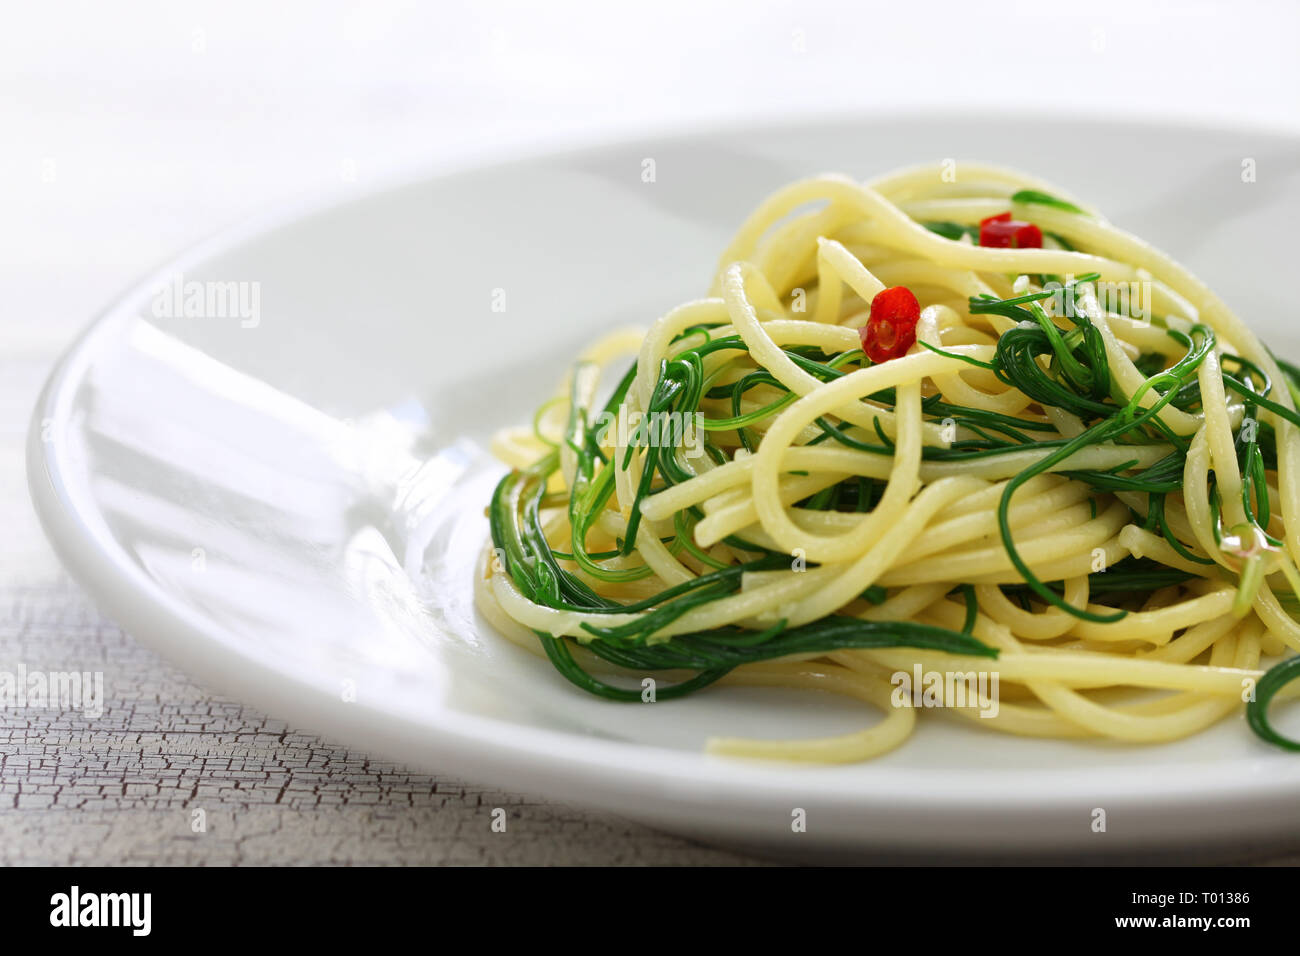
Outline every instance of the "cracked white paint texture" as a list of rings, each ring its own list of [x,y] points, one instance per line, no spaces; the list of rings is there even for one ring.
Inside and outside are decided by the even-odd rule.
[[[31,671],[104,671],[106,700],[103,716],[93,722],[76,712],[32,708],[0,710],[0,864],[604,864],[739,863],[745,859],[621,820],[421,773],[329,743],[226,698],[213,697],[100,616],[74,586],[50,565],[45,586],[0,590],[0,670],[22,660]],[[506,832],[492,832],[493,809],[506,810]],[[194,810],[202,810],[205,832],[193,832]]]

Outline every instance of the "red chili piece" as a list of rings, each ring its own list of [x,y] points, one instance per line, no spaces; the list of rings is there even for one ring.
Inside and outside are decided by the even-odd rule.
[[[864,352],[873,363],[877,364],[905,355],[916,342],[916,326],[920,316],[920,306],[914,294],[905,286],[885,288],[873,297],[868,321],[860,331],[860,338]]]
[[[1011,219],[1010,211],[981,220],[980,224],[979,245],[984,247],[1005,248],[1042,248],[1042,233],[1038,226],[1031,223]]]

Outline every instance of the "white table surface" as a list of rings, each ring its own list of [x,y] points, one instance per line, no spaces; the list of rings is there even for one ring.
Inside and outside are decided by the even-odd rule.
[[[747,859],[609,817],[490,790],[374,760],[208,692],[103,618],[59,566],[37,525],[26,491],[22,445],[33,401],[48,369],[71,337],[129,280],[195,240],[277,203],[333,190],[352,190],[400,173],[623,135],[813,113],[855,115],[928,109],[1169,117],[1300,131],[1300,5],[1292,2],[896,3],[364,3],[44,3],[6,1],[0,58],[0,474],[0,669],[101,670],[113,665],[104,717],[95,721],[52,710],[0,710],[0,863],[737,863]],[[493,807],[508,808],[507,833],[489,828]],[[195,808],[206,811],[207,832],[190,831]]]

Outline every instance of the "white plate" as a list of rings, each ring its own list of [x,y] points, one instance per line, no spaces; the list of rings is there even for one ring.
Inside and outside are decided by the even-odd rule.
[[[134,288],[96,320],[59,364],[36,408],[29,446],[29,484],[49,537],[74,575],[121,625],[214,687],[341,740],[454,775],[622,813],[678,832],[789,851],[1003,852],[1168,849],[1300,838],[1300,758],[1260,743],[1238,715],[1196,738],[1158,748],[1009,738],[924,713],[917,737],[882,760],[843,768],[794,767],[705,757],[700,749],[708,734],[803,735],[850,729],[877,718],[857,705],[822,695],[716,688],[680,702],[625,706],[589,697],[566,683],[549,665],[500,639],[472,610],[470,573],[487,528],[482,509],[498,471],[483,447],[492,428],[525,420],[583,342],[613,325],[647,323],[675,303],[701,293],[730,229],[774,186],[825,169],[870,176],[907,162],[962,156],[1012,164],[1061,183],[1191,265],[1283,353],[1300,357],[1300,335],[1287,322],[1299,188],[1296,141],[1268,133],[1106,123],[936,117],[849,121],[689,135],[547,156],[421,181],[261,224],[203,245]],[[179,271],[186,281],[257,283],[261,317],[155,317],[155,286]],[[807,811],[807,833],[792,833],[793,809]],[[1107,811],[1107,833],[1092,832],[1094,808]],[[1245,158],[1255,160],[1257,182],[1241,181]],[[655,182],[642,181],[643,159],[654,159]]]

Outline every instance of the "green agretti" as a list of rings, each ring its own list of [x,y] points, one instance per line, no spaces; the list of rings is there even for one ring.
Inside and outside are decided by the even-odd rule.
[[[623,377],[598,417],[572,397],[562,443],[577,463],[567,500],[552,500],[545,488],[561,464],[558,446],[526,469],[512,471],[499,482],[488,509],[493,543],[503,567],[524,597],[540,606],[609,618],[609,625],[584,624],[578,643],[605,661],[638,675],[671,670],[678,681],[655,691],[658,698],[669,699],[697,691],[744,664],[792,655],[865,648],[912,647],[992,659],[999,652],[970,635],[976,608],[972,588],[960,589],[967,611],[963,632],[920,624],[833,616],[792,628],[783,620],[762,631],[732,626],[665,637],[656,633],[693,609],[738,592],[745,572],[790,568],[791,559],[733,534],[723,540],[747,560],[725,566],[695,546],[692,532],[703,511],[694,506],[678,512],[664,544],[672,554],[692,553],[709,571],[639,602],[622,604],[601,596],[559,562],[570,560],[596,581],[621,582],[649,577],[650,567],[628,561],[642,532],[639,505],[657,484],[672,486],[693,478],[680,446],[665,447],[637,428],[621,461],[610,461],[601,448],[599,422],[619,412],[636,373],[635,364]],[[1111,376],[1102,336],[1080,308],[1064,310],[1074,328],[1061,330],[1041,304],[1057,293],[1071,300],[1095,273],[1062,284],[1059,293],[1045,291],[1006,298],[973,297],[970,312],[1001,315],[1019,323],[1000,336],[992,363],[954,356],[985,368],[1041,405],[1060,408],[1081,420],[1082,433],[1067,440],[1050,424],[946,402],[937,394],[922,401],[924,417],[960,427],[963,436],[946,447],[925,446],[925,461],[974,461],[1036,449],[1047,453],[1007,481],[997,512],[1001,541],[1025,584],[1005,588],[1028,608],[1031,595],[1083,620],[1120,621],[1127,611],[1094,612],[1065,602],[1062,581],[1040,581],[1017,552],[1008,517],[1015,491],[1091,444],[1166,445],[1170,453],[1139,471],[1137,458],[1107,470],[1070,470],[1062,473],[1101,492],[1128,491],[1146,495],[1146,514],[1133,510],[1134,519],[1161,536],[1189,562],[1212,565],[1175,536],[1164,514],[1164,496],[1181,490],[1189,438],[1174,433],[1158,416],[1166,406],[1194,413],[1202,402],[1196,372],[1215,345],[1214,331],[1199,323],[1182,332],[1155,318],[1169,336],[1169,352],[1139,357],[1148,379],[1132,398],[1122,395]],[[647,412],[694,415],[705,398],[726,402],[730,416],[703,419],[702,451],[719,464],[729,459],[709,434],[728,430],[748,450],[758,447],[757,426],[771,421],[797,397],[764,368],[752,369],[727,383],[748,349],[739,335],[712,336],[716,326],[695,326],[676,337],[677,354],[662,361]],[[1262,408],[1300,426],[1300,416],[1270,398],[1274,385],[1258,366],[1238,356],[1222,356],[1224,387],[1240,397],[1246,412],[1237,439],[1248,523],[1267,539],[1268,501],[1263,491],[1265,469],[1277,467],[1274,431],[1257,419]],[[633,448],[644,451],[643,468],[623,539],[609,553],[587,553],[584,540],[613,495],[615,468],[628,469]],[[1127,558],[1090,578],[1090,593],[1121,598],[1188,581],[1193,575],[1148,560]],[[640,701],[640,690],[602,681],[579,664],[568,640],[537,631],[544,650],[561,675],[588,692],[614,700]],[[867,512],[878,500],[885,482],[854,475],[797,503],[804,509]],[[857,349],[829,356],[816,347],[788,346],[782,350],[800,369],[827,383],[871,362]],[[1251,727],[1266,740],[1300,749],[1271,730],[1264,712],[1280,686],[1300,675],[1296,657],[1268,671],[1247,711]],[[874,436],[848,424],[819,418],[814,444],[829,441],[864,452],[893,456],[893,444],[877,423]],[[569,552],[552,549],[542,528],[542,508],[566,505],[573,536]],[[785,394],[755,410],[743,411],[745,395],[761,385]],[[1237,585],[1247,607],[1262,577],[1247,560]],[[1300,371],[1280,362],[1289,392],[1300,397]],[[717,352],[731,355],[706,373],[704,358]],[[892,389],[867,396],[874,402],[893,404]],[[1210,499],[1216,517],[1222,505],[1211,475]],[[880,604],[885,592],[873,586],[862,597]]]
[[[619,604],[601,596],[558,562],[569,558],[599,581],[626,581],[650,575],[649,567],[614,568],[599,564],[599,556],[586,553],[582,541],[613,493],[613,470],[630,462],[611,463],[602,451],[587,410],[572,404],[564,441],[578,464],[567,504],[573,535],[570,553],[552,550],[542,528],[541,515],[548,479],[559,467],[559,450],[553,450],[527,469],[509,472],[496,487],[489,510],[493,544],[513,582],[524,596],[542,607],[610,616],[609,626],[583,625],[588,634],[579,642],[602,659],[638,674],[670,670],[691,675],[656,691],[656,698],[672,699],[706,686],[742,664],[788,656],[857,648],[914,647],[978,657],[996,657],[997,651],[965,633],[909,622],[879,622],[836,616],[789,628],[783,620],[762,631],[729,626],[652,641],[654,633],[694,608],[738,591],[744,572],[790,568],[790,558],[731,535],[726,542],[754,558],[740,564],[721,567],[637,603]],[[650,412],[696,410],[703,396],[732,398],[733,419],[705,421],[706,430],[741,429],[778,413],[772,406],[751,415],[739,415],[741,396],[761,381],[753,376],[721,389],[710,387],[720,372],[704,378],[702,356],[722,350],[745,351],[739,336],[711,339],[706,329],[692,329],[682,337],[704,339],[663,364],[650,405]],[[584,690],[615,700],[641,700],[640,691],[603,682],[579,665],[565,640],[537,631],[547,655],[562,675]],[[692,478],[680,460],[681,448],[665,449],[647,441],[643,476],[637,490],[637,504],[650,491],[656,474],[668,485]],[[856,352],[819,360],[803,349],[786,353],[811,373],[833,378],[862,356]],[[692,540],[694,524],[703,514],[696,507],[676,515],[675,535],[664,542],[673,554],[685,550],[699,553]],[[847,499],[865,510],[874,491],[865,479],[856,479],[843,491],[822,498],[827,509]],[[636,370],[634,366],[623,378],[603,411],[613,414],[622,403]],[[640,523],[629,519],[626,537],[609,557],[632,553]],[[705,438],[706,451],[720,461],[725,455]],[[878,603],[884,595],[875,587],[863,596]],[[646,434],[638,431],[633,440],[646,441]]]

